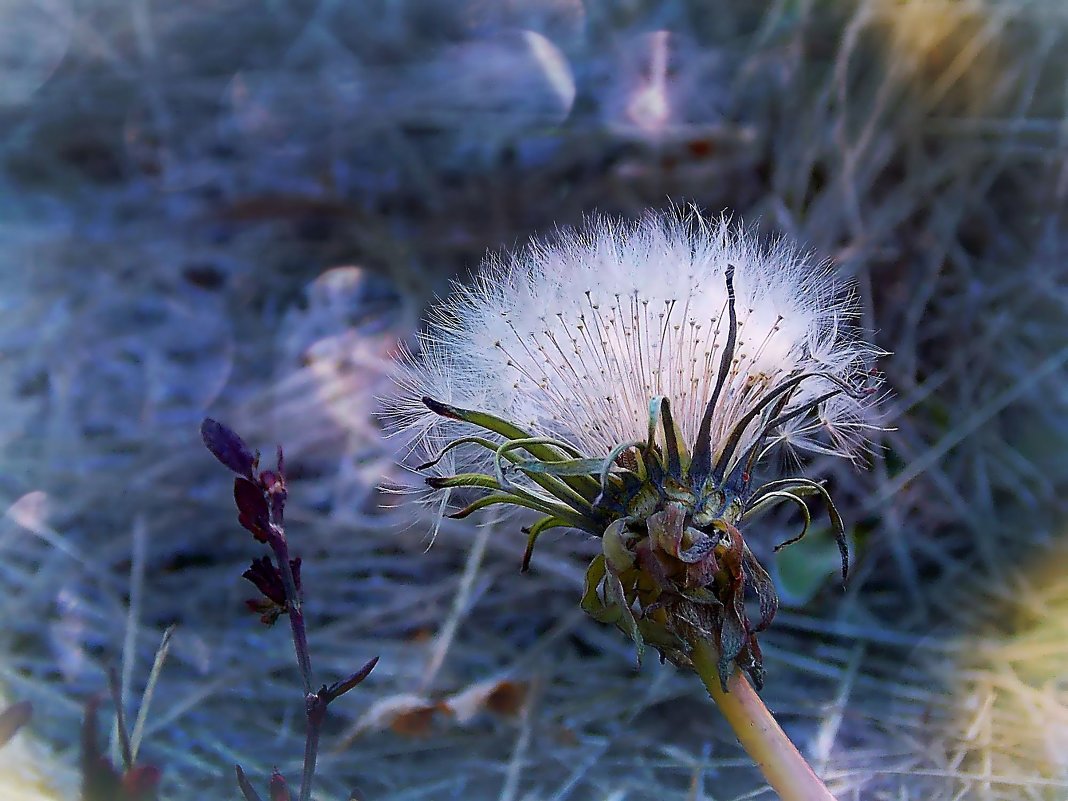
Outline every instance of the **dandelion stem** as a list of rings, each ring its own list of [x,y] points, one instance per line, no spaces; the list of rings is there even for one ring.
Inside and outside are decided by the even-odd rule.
[[[697,672],[712,698],[731,726],[740,743],[759,768],[768,783],[782,801],[835,801],[833,797],[779,725],[745,677],[737,669],[728,682],[729,693],[722,690],[717,668],[718,654],[711,642],[699,641],[694,646],[691,657]]]

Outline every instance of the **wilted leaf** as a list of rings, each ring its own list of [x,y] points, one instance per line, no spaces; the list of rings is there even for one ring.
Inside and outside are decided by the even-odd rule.
[[[345,744],[351,743],[355,738],[366,732],[377,732],[389,729],[400,735],[410,737],[422,737],[428,735],[435,715],[441,708],[440,704],[420,695],[412,694],[400,694],[381,699],[370,707],[359,719],[345,739]]]
[[[280,606],[285,606],[287,601],[283,581],[279,569],[274,565],[268,555],[252,561],[249,568],[243,572],[242,577],[254,584],[267,599]],[[299,562],[292,560],[291,565],[299,568]]]
[[[746,644],[747,636],[743,623],[732,610],[727,609],[723,616],[718,647],[719,653],[719,658],[717,667],[722,689],[727,693],[727,683],[734,670],[734,661]]]
[[[82,801],[113,801],[119,795],[120,776],[100,748],[97,729],[97,712],[99,705],[99,699],[93,698],[87,704],[82,730],[81,770],[82,776],[81,797]]]
[[[462,691],[448,698],[442,703],[443,708],[454,715],[457,721],[462,724],[467,723],[483,710],[506,716],[514,716],[521,710],[529,688],[526,683],[509,680],[494,679],[474,684]]]
[[[99,744],[97,725],[98,697],[87,702],[82,731],[82,751],[81,758],[82,778],[81,801],[156,801],[161,773],[154,765],[134,765],[124,772],[119,772],[105,755]]]
[[[778,605],[778,599],[772,579],[747,546],[744,546],[744,557],[743,566],[754,590],[758,600],[761,617],[759,622],[755,628],[756,631],[763,631],[770,625],[777,611]]]

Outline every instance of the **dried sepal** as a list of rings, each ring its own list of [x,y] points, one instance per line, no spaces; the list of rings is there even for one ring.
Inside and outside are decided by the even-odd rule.
[[[282,614],[287,613],[289,608],[284,581],[280,570],[267,555],[252,561],[249,568],[245,570],[242,576],[256,586],[261,593],[261,597],[246,601],[246,605],[254,612],[260,615],[262,623],[272,626]],[[301,560],[299,556],[289,561],[297,593],[301,593],[301,579],[300,574]]]
[[[759,562],[747,546],[743,544],[744,551],[743,560],[743,567],[748,585],[752,588],[757,598],[761,618],[754,628],[755,632],[763,631],[770,625],[778,609],[778,598],[773,581],[768,573]]]

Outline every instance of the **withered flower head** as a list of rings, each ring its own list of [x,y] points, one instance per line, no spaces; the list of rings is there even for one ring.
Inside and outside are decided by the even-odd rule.
[[[756,464],[776,444],[853,458],[864,443],[874,389],[868,362],[878,353],[849,326],[857,311],[848,287],[837,283],[831,270],[780,240],[764,247],[741,227],[673,215],[650,215],[634,225],[601,219],[550,244],[535,243],[507,261],[489,260],[478,278],[435,309],[416,355],[406,361],[393,414],[401,431],[431,457],[421,469],[449,469],[426,480],[433,489],[476,488],[486,493],[452,516],[460,518],[493,504],[513,504],[542,514],[528,530],[527,562],[538,535],[551,528],[576,528],[602,537],[603,553],[588,568],[583,606],[596,619],[615,624],[636,642],[640,655],[647,642],[677,664],[686,666],[695,641],[712,642],[720,653],[719,674],[724,687],[736,663],[760,686],[764,670],[755,634],[769,625],[778,605],[773,583],[738,530],[748,516],[779,502],[796,504],[809,524],[806,496],[820,496],[827,505],[846,574],[847,554],[843,524],[823,484],[801,476],[752,485]],[[759,601],[759,619],[750,621],[744,603],[748,592]]]
[[[261,616],[261,621],[268,625],[273,625],[277,618],[288,611],[288,605],[282,573],[268,555],[252,561],[250,566],[241,576],[255,585],[262,596],[245,601],[248,607]],[[300,573],[301,557],[289,560],[295,588],[298,594],[302,592]]]

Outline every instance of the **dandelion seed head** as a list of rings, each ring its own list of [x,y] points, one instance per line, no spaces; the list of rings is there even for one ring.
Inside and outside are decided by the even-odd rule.
[[[762,244],[751,231],[724,219],[710,221],[674,212],[648,215],[633,223],[598,217],[579,230],[559,233],[552,240],[536,241],[511,256],[487,258],[477,278],[432,310],[427,330],[403,368],[393,417],[421,451],[431,452],[471,430],[466,424],[435,415],[419,402],[425,394],[452,405],[484,411],[515,423],[535,435],[559,438],[592,456],[606,455],[616,444],[645,439],[652,396],[667,396],[686,442],[693,443],[715,384],[730,331],[726,274],[732,265],[737,323],[734,353],[711,420],[712,459],[730,432],[764,395],[789,377],[815,371],[792,394],[782,414],[807,406],[842,382],[857,386],[877,351],[858,337],[854,324],[857,306],[849,285],[837,279],[831,268],[781,239]],[[851,457],[862,445],[869,417],[864,399],[842,392],[770,433],[769,443]],[[742,453],[760,434],[759,416],[745,430],[736,453]],[[486,458],[473,452],[463,458]]]
[[[602,551],[587,569],[582,607],[598,620],[611,620],[635,643],[639,662],[648,639],[667,660],[696,669],[706,647],[719,656],[714,667],[724,692],[735,667],[744,671],[759,690],[765,675],[757,634],[772,623],[778,604],[774,583],[737,528],[748,515],[781,502],[795,503],[804,510],[805,528],[775,550],[803,538],[811,518],[803,497],[814,493],[824,498],[846,580],[849,548],[843,521],[824,486],[803,476],[752,486],[752,469],[775,446],[849,456],[863,446],[873,392],[867,362],[877,353],[855,331],[856,306],[849,286],[837,280],[831,268],[779,239],[764,245],[742,226],[672,212],[625,223],[604,218],[529,246],[513,255],[488,259],[478,277],[433,309],[417,354],[406,357],[392,416],[417,449],[434,455],[416,470],[445,470],[424,480],[431,490],[465,489],[480,493],[450,517],[462,518],[489,506],[525,507],[543,515],[526,530],[525,568],[542,531],[570,527],[601,537]],[[750,620],[745,605],[746,594],[756,595],[759,620]]]

